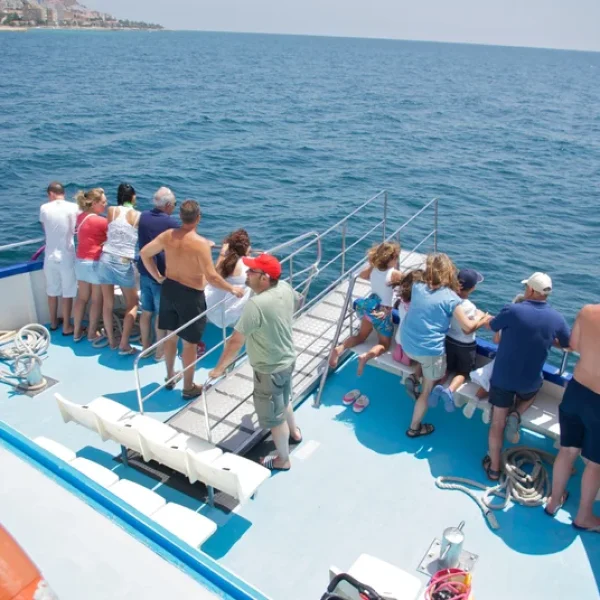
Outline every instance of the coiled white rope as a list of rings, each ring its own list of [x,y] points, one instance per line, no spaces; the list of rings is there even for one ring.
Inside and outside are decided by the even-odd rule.
[[[14,361],[11,370],[0,370],[0,380],[16,387],[31,389],[45,386],[46,383],[42,376],[40,383],[35,385],[29,385],[26,380],[36,367],[41,368],[42,358],[47,352],[50,342],[50,332],[43,326],[35,323],[24,326],[17,332],[3,332],[0,336],[0,359]]]
[[[499,525],[495,516],[492,511],[504,509],[511,500],[524,506],[534,507],[544,505],[551,491],[550,477],[544,462],[552,466],[556,457],[551,453],[523,446],[518,446],[504,451],[501,456],[501,466],[502,474],[497,485],[487,486],[476,481],[459,477],[438,477],[435,482],[440,489],[456,490],[465,493],[477,503],[492,529],[498,529]],[[484,494],[480,495],[470,488],[484,489]],[[502,498],[501,502],[494,503],[494,497]],[[529,469],[524,470],[527,465]]]

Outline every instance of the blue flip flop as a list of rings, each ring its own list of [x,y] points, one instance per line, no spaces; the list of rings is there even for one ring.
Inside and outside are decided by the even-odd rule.
[[[431,392],[428,399],[428,406],[432,408],[437,407],[440,398],[444,391],[443,385],[436,385]]]
[[[444,406],[445,410],[450,413],[455,410],[455,405],[453,396],[453,392],[447,388],[442,388],[441,394],[443,398]]]

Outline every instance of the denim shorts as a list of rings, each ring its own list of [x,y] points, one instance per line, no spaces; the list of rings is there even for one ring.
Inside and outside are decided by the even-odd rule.
[[[162,286],[158,283],[149,275],[140,275],[140,285],[141,305],[142,311],[157,313],[159,312],[161,291]]]
[[[134,261],[127,258],[117,256],[103,252],[98,262],[97,270],[100,283],[107,284],[117,285],[123,288],[136,288],[135,274],[134,269]]]
[[[87,259],[77,259],[75,266],[75,272],[77,281],[85,282],[94,285],[98,285],[101,283],[98,275],[98,261]]]

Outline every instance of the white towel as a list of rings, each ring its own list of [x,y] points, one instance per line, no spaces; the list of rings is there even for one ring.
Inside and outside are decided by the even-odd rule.
[[[493,367],[495,360],[493,360],[488,363],[482,367],[476,369],[470,373],[471,380],[487,391],[489,392],[490,388],[490,380],[492,375]]]

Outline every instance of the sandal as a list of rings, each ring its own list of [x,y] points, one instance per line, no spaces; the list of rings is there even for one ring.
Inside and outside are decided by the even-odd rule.
[[[294,445],[300,444],[303,440],[302,432],[300,428],[296,427],[298,434],[299,432],[300,437],[299,439],[295,439],[290,433],[289,440],[289,444],[296,444]]]
[[[410,438],[415,438],[432,434],[435,430],[434,425],[427,423],[422,423],[419,429],[414,429],[410,428],[406,431],[406,435]]]
[[[558,512],[564,505],[567,501],[569,497],[569,492],[565,491],[562,496],[561,500],[558,505],[554,512],[551,512],[547,510],[547,505],[544,509],[545,514],[551,517],[555,517]]]
[[[494,481],[498,481],[501,475],[501,471],[491,469],[491,457],[488,455],[486,455],[483,460],[482,463],[483,468],[489,480]]]
[[[342,400],[343,404],[347,406],[352,405],[361,395],[361,394],[360,390],[356,389],[355,389],[345,394]]]
[[[119,349],[118,354],[121,356],[131,356],[136,354],[139,352],[138,349],[134,348],[135,347],[130,347],[126,349]]]
[[[405,389],[407,394],[412,400],[417,401],[418,395],[417,388],[419,384],[413,373],[405,378],[404,383]]]
[[[359,413],[363,412],[370,402],[368,397],[365,395],[360,395],[360,396],[356,401],[353,406],[353,410],[355,413]]]
[[[183,389],[182,392],[182,397],[185,399],[192,399],[197,397],[201,395],[203,390],[203,386],[193,383],[191,388]]]
[[[172,391],[175,387],[177,383],[181,380],[183,376],[181,372],[177,372],[174,376],[173,380],[166,384],[165,387],[167,390]],[[166,377],[164,382],[168,382],[170,378]]]
[[[275,460],[279,457],[272,455],[266,457],[262,457],[259,462],[264,467],[271,471],[289,471],[291,467],[284,468],[276,467],[274,464]]]

